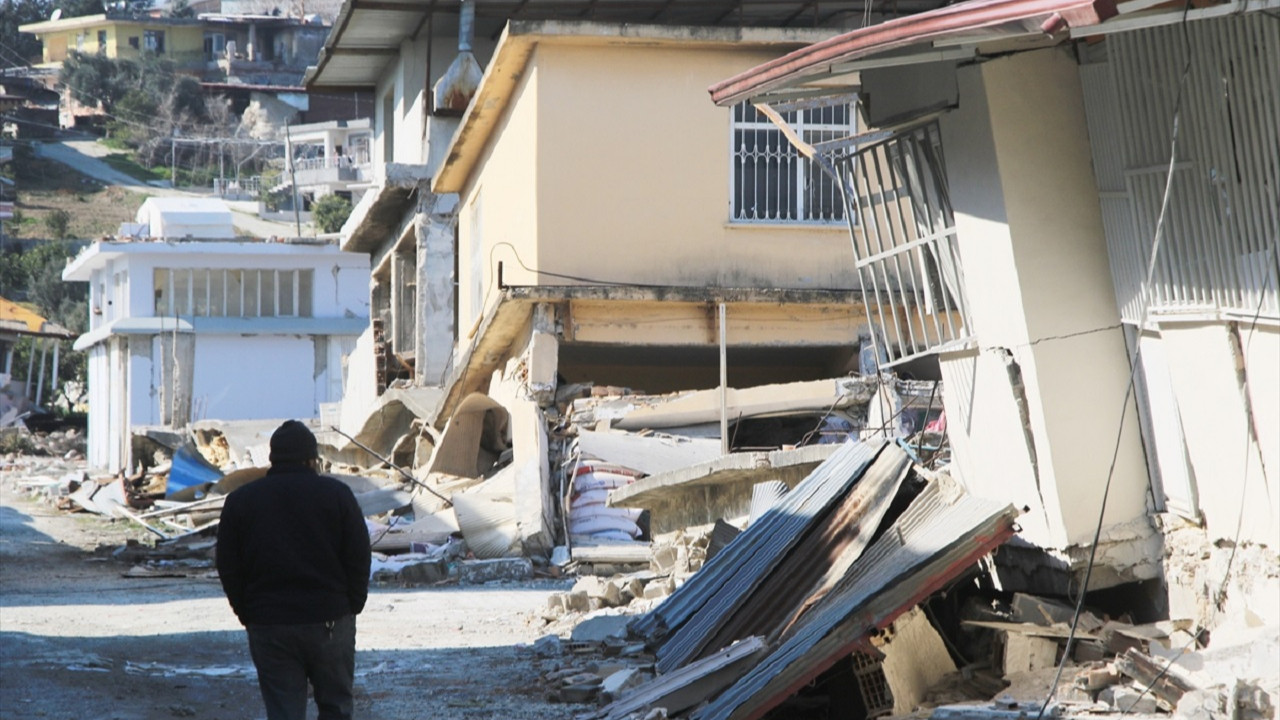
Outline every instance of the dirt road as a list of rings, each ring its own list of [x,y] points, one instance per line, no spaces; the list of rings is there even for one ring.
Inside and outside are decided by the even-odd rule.
[[[26,458],[0,460],[0,679],[0,716],[9,720],[156,720],[188,717],[206,720],[242,720],[264,717],[243,634],[213,577],[134,579],[121,577],[127,566],[93,553],[99,545],[117,546],[140,534],[127,523],[64,513],[15,490],[20,480],[51,468]],[[365,720],[496,718],[535,720],[571,717],[583,706],[547,704],[530,651],[516,645],[531,642],[545,633],[535,613],[562,584],[535,583],[434,589],[373,588],[366,610],[358,619],[356,717]]]

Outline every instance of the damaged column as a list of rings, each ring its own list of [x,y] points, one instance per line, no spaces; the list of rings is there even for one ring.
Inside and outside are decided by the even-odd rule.
[[[443,383],[453,349],[456,331],[454,318],[456,306],[454,229],[459,196],[452,193],[440,195],[422,191],[414,224],[417,237],[417,310],[418,322],[415,347],[417,385],[438,386]]]

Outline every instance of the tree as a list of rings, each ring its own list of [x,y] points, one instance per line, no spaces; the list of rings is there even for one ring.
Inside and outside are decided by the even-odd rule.
[[[47,229],[55,240],[62,240],[67,239],[69,235],[71,216],[69,212],[64,209],[56,208],[44,217],[44,221]]]
[[[49,0],[0,0],[0,69],[19,67],[25,67],[34,60],[38,62],[41,52],[41,45],[34,35],[19,32],[19,26],[49,19],[54,6]]]
[[[349,216],[352,210],[351,202],[345,198],[334,194],[330,194],[323,197],[315,202],[312,207],[313,216],[317,225],[321,232],[330,233],[338,232]]]

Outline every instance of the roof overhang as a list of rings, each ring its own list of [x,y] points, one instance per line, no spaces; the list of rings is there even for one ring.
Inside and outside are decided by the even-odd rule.
[[[195,333],[208,335],[353,336],[361,335],[370,323],[367,317],[278,317],[260,318],[222,317],[188,317],[135,317],[123,318],[81,335],[72,346],[76,350],[83,350],[102,342],[112,335],[156,335],[164,333]]]
[[[430,180],[426,165],[390,163],[383,166],[384,177],[382,184],[371,189],[364,194],[353,209],[343,228],[342,250],[349,252],[372,253],[385,245],[389,239],[398,239],[399,231],[405,220],[405,214],[415,201],[414,195],[420,188],[425,189]]]
[[[1094,26],[1117,14],[1116,0],[972,0],[851,31],[799,49],[709,87],[713,102],[723,106],[800,88],[806,83],[867,69],[878,59],[884,66],[974,56],[980,47],[995,45],[1002,51],[1057,43],[1068,38],[1072,30]]]
[[[466,111],[445,155],[445,159],[434,180],[432,190],[437,193],[454,193],[462,190],[504,114],[525,71],[530,57],[539,43],[584,46],[703,47],[708,48],[773,48],[779,52],[819,41],[829,35],[830,30],[817,29],[666,26],[566,21],[512,21],[505,28],[473,99]]]
[[[863,22],[868,9],[864,0],[825,0],[821,2],[795,2],[748,0],[700,0],[696,2],[676,2],[665,0],[474,0],[477,36],[496,38],[507,21],[567,20],[588,20],[605,23],[743,27],[847,28]],[[398,55],[401,43],[429,34],[455,43],[460,0],[345,0],[315,65],[307,71],[305,85],[330,88],[370,88],[377,84],[387,63]],[[891,8],[876,8],[875,13],[887,12],[909,14],[937,7],[944,0],[895,0]]]
[[[285,243],[261,241],[245,242],[221,239],[207,240],[197,240],[116,242],[102,241],[95,242],[83,250],[67,264],[62,273],[63,281],[86,282],[91,281],[93,271],[105,268],[113,260],[129,255],[185,255],[196,258],[211,254],[240,257],[257,255],[274,256],[300,256],[310,258],[318,256],[336,256],[341,254],[340,248],[328,243],[290,242]],[[193,258],[192,267],[201,261]]]
[[[48,33],[72,30],[111,24],[106,14],[96,14],[63,19],[42,21],[22,25],[18,28],[20,32],[39,35]]]

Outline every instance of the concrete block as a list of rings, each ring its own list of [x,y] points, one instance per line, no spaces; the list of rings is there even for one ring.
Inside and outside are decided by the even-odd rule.
[[[586,592],[580,591],[572,591],[565,594],[565,608],[567,612],[586,612],[590,611],[590,605],[589,598]]]
[[[1019,672],[1032,672],[1043,669],[1056,667],[1058,643],[1052,640],[1010,632],[1005,635],[1004,675],[1008,675]]]
[[[444,560],[433,560],[406,566],[398,572],[397,578],[403,582],[418,584],[430,584],[444,581],[449,578],[448,565]]]
[[[671,594],[675,588],[673,579],[665,578],[651,581],[644,586],[643,597],[646,599],[656,599],[663,598]]]
[[[1149,693],[1145,694],[1129,685],[1115,685],[1104,689],[1099,694],[1099,700],[1126,714],[1149,714],[1159,712],[1159,706],[1155,697]]]
[[[535,654],[541,657],[555,657],[560,655],[562,651],[562,644],[560,638],[555,635],[546,635],[534,642],[532,647]]]
[[[644,586],[644,582],[638,578],[628,578],[623,581],[622,596],[623,602],[629,602],[634,599],[643,597]]]
[[[675,568],[679,560],[680,548],[672,545],[662,545],[654,548],[650,567],[653,572],[663,574],[668,574]]]
[[[617,699],[624,690],[638,683],[640,674],[637,668],[624,668],[606,676],[601,684],[600,693],[601,701],[610,702]]]
[[[601,642],[611,638],[618,638],[625,639],[627,635],[627,626],[632,617],[624,615],[600,615],[583,620],[571,632],[571,640],[577,642]]]
[[[466,561],[458,564],[459,580],[465,584],[479,584],[498,581],[521,581],[531,579],[533,575],[533,567],[528,558],[502,558],[483,560]]]

